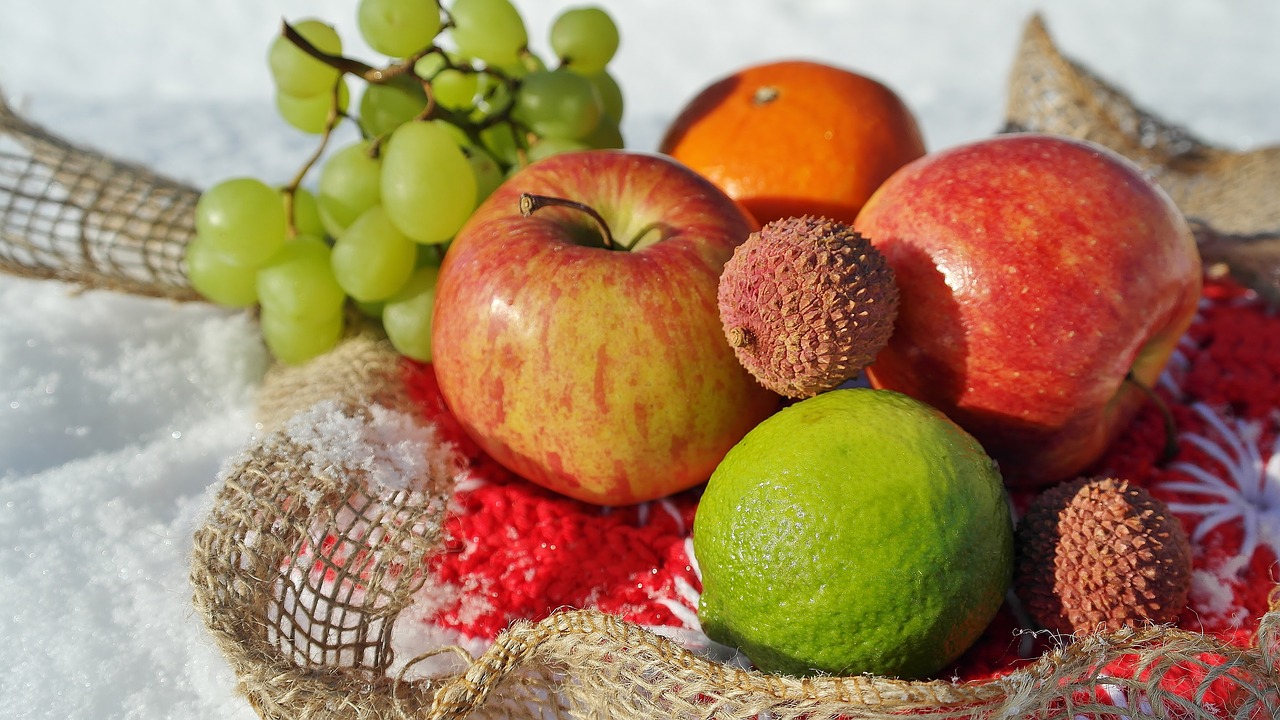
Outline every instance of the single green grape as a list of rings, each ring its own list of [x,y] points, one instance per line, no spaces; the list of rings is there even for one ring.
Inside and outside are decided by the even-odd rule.
[[[515,62],[499,65],[491,65],[508,77],[519,79],[532,72],[548,69],[547,63],[536,53],[526,48],[519,53]]]
[[[397,58],[409,57],[430,46],[441,27],[441,11],[437,0],[360,0],[357,9],[357,23],[362,36],[372,49],[380,53]]]
[[[305,97],[298,97],[277,91],[275,101],[278,114],[291,126],[306,133],[313,134],[323,134],[329,125],[330,114],[333,109],[334,98],[331,92],[327,92]],[[333,120],[334,128],[339,124],[349,105],[350,91],[345,82],[338,86],[338,99],[337,113]]]
[[[511,87],[505,79],[488,72],[477,72],[477,96],[474,110],[469,114],[469,119],[478,125],[483,126],[488,119],[505,112],[509,109],[513,101],[513,92]]]
[[[382,306],[382,324],[389,340],[394,348],[403,355],[422,362],[430,362],[432,355],[431,333],[434,301],[439,268],[430,264],[416,269],[403,287]]]
[[[477,194],[477,181],[469,161],[446,124],[438,121],[415,121],[401,126],[391,136],[382,156],[381,189],[382,204],[390,221],[404,233],[417,242],[432,243],[442,242],[452,237],[475,209]]]
[[[317,200],[322,221],[329,235],[337,239],[355,219],[366,210],[381,201],[381,159],[370,155],[371,143],[361,140],[347,145],[337,150],[323,163],[317,184]]]
[[[434,120],[432,123],[447,131],[450,138],[461,148],[465,147],[472,142],[466,131],[459,125],[443,120]]]
[[[467,144],[463,149],[475,175],[477,184],[477,205],[489,196],[505,179],[504,171],[496,159],[482,147],[472,144]]]
[[[317,200],[315,194],[310,190],[304,187],[299,187],[294,190],[293,207],[293,225],[297,235],[312,235],[323,238],[326,232],[321,219]]]
[[[259,322],[265,344],[273,356],[281,362],[290,365],[298,365],[326,353],[337,345],[342,336],[345,324],[344,315],[341,311],[325,317],[303,319],[263,306],[259,315]]]
[[[403,124],[417,117],[427,106],[427,97],[421,83],[414,77],[407,75],[401,75],[388,82],[366,84],[359,103],[359,116],[362,127],[367,134],[374,137],[386,134]]]
[[[431,89],[437,103],[450,110],[459,110],[471,108],[475,103],[479,87],[479,80],[476,73],[464,71],[456,68],[446,68],[439,71],[430,81]]]
[[[380,321],[385,300],[364,302],[352,299],[352,304],[361,315],[370,319]]]
[[[586,136],[594,130],[602,114],[602,101],[594,85],[586,77],[564,69],[529,73],[522,81],[515,98],[511,113],[511,117],[539,136],[567,139],[578,139]]]
[[[552,137],[545,137],[531,144],[527,153],[527,159],[531,163],[550,156],[562,153],[590,149],[591,146],[580,140]]]
[[[255,267],[269,260],[284,244],[286,235],[285,212],[277,190],[255,178],[241,177],[222,181],[205,190],[198,199],[195,211],[196,232],[218,253],[227,257],[229,261],[242,266]]]
[[[415,262],[415,269],[430,265],[437,267],[441,265],[451,243],[451,241],[435,244],[417,244],[417,254]]]
[[[620,124],[623,118],[625,104],[622,89],[616,80],[606,69],[598,73],[587,76],[595,87],[601,99],[603,116],[613,119],[616,124]]]
[[[621,149],[625,147],[625,142],[618,123],[612,118],[608,116],[603,116],[593,131],[581,140],[586,146],[597,149]]]
[[[278,91],[297,98],[313,96],[330,91],[338,78],[339,70],[311,56],[283,35],[279,35],[271,43],[268,50],[268,66]],[[333,27],[318,19],[307,19],[291,25],[299,34],[320,52],[332,55],[340,55],[342,51],[341,39]]]
[[[256,286],[260,305],[265,309],[270,308],[275,315],[295,317],[304,321],[315,322],[340,312],[345,302],[346,294],[335,278],[331,266],[331,249],[321,238],[305,235],[290,239],[273,259],[258,270]]]
[[[454,25],[451,30],[451,36],[455,46],[461,55],[479,60],[486,64],[501,67],[516,64],[520,58],[520,52],[528,45],[528,35],[523,19],[515,6],[508,0],[455,0],[449,10]]]
[[[368,302],[383,300],[398,291],[414,269],[417,253],[417,244],[392,225],[381,206],[374,206],[362,213],[333,245],[330,260],[334,276],[345,292],[357,301]]]
[[[237,264],[220,254],[203,238],[197,235],[187,245],[184,251],[186,277],[197,292],[210,302],[229,307],[246,307],[257,303],[256,278],[256,268]]]
[[[507,167],[519,164],[520,160],[521,147],[514,126],[508,122],[498,122],[480,129],[478,136],[483,146],[502,166]]]
[[[438,72],[452,64],[457,64],[460,60],[442,50],[437,50],[420,57],[415,61],[413,74],[423,80],[431,80]]]
[[[620,38],[618,28],[610,15],[600,7],[591,6],[567,9],[555,18],[549,33],[550,45],[563,66],[584,75],[593,75],[603,71],[614,56],[619,46]]]

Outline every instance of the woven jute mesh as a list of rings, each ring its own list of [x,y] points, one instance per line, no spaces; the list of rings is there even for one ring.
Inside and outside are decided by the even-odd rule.
[[[1218,718],[1203,699],[1210,691],[1234,718],[1280,718],[1280,610],[1273,602],[1250,647],[1236,647],[1212,637],[1162,626],[1081,637],[998,679],[971,682],[907,681],[872,676],[793,678],[770,675],[714,662],[635,624],[590,609],[560,611],[541,621],[513,623],[478,659],[457,647],[438,647],[418,657],[396,657],[395,624],[426,581],[425,565],[441,547],[441,527],[457,475],[445,459],[450,449],[394,485],[374,482],[367,462],[326,458],[309,432],[320,417],[341,416],[354,435],[392,412],[431,433],[403,386],[399,357],[378,330],[357,326],[337,349],[301,367],[275,367],[264,381],[261,396],[262,432],[242,453],[226,463],[212,507],[195,533],[190,575],[194,606],[236,674],[240,690],[261,717],[274,719],[395,718],[871,718]],[[141,168],[72,146],[19,119],[5,107],[0,114],[0,267],[10,272],[160,297],[191,298],[180,257],[191,236],[196,191]],[[1054,132],[1087,138],[1130,155],[1161,181],[1200,228],[1202,242],[1252,248],[1279,228],[1276,152],[1238,153],[1210,147],[1132,106],[1125,97],[1058,53],[1038,19],[1031,20],[1010,81],[1009,129]],[[1098,701],[1102,687],[1132,700],[1126,708]],[[1122,659],[1135,665],[1123,678],[1107,673],[1107,666]],[[1195,679],[1175,694],[1171,677]],[[1252,275],[1263,293],[1276,279]]]
[[[69,143],[18,116],[0,98],[0,270],[25,277],[63,280],[84,286],[180,300],[198,299],[183,270],[183,249],[194,233],[193,214],[199,190],[134,164],[116,160]]]

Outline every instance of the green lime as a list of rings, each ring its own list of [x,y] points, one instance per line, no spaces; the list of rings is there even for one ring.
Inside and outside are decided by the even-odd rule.
[[[1001,606],[1012,573],[1012,524],[999,471],[977,441],[937,410],[898,392],[862,388],[835,390],[796,403],[761,423],[732,448],[709,480],[695,517],[692,545],[704,579],[698,614],[705,633],[716,642],[739,648],[762,671],[792,675],[868,673],[905,678],[927,677],[947,666],[976,641]]]

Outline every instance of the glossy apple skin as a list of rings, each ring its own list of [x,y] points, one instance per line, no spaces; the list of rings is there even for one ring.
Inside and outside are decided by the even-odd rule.
[[[601,505],[624,505],[662,497],[704,482],[731,446],[778,407],[780,398],[757,384],[737,361],[721,330],[716,301],[718,278],[726,260],[751,231],[755,221],[721,191],[684,166],[664,157],[625,151],[588,151],[554,156],[529,166],[507,181],[480,206],[451,244],[439,273],[432,337],[434,370],[446,405],[483,449],[514,473],[565,495]],[[626,243],[653,225],[631,253],[583,245],[575,240],[598,235],[589,216],[572,208],[546,207],[525,218],[518,209],[522,192],[571,199],[596,208],[619,241]]]
[[[1129,372],[1144,387],[1153,387],[1196,310],[1201,290],[1201,263],[1192,232],[1172,201],[1130,161],[1086,142],[1032,134],[993,137],[930,155],[902,168],[879,189],[858,216],[856,226],[890,261],[901,293],[900,310],[892,338],[867,371],[873,386],[898,390],[936,406],[976,436],[997,462],[1010,486],[1044,486],[1077,476],[1095,462],[1148,399],[1143,391],[1124,381]]]

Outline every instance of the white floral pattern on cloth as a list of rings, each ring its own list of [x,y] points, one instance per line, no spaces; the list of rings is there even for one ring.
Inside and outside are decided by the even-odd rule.
[[[1251,558],[1260,543],[1269,546],[1273,553],[1280,554],[1280,433],[1274,433],[1269,445],[1263,441],[1264,423],[1236,418],[1224,418],[1221,412],[1201,403],[1190,406],[1210,427],[1211,433],[1184,432],[1180,436],[1182,441],[1196,446],[1211,459],[1204,465],[1186,461],[1174,462],[1168,470],[1188,478],[1184,480],[1165,480],[1155,487],[1200,498],[1196,502],[1178,501],[1168,503],[1173,513],[1197,517],[1190,539],[1201,544],[1209,533],[1224,523],[1238,523],[1243,533],[1238,555]]]

